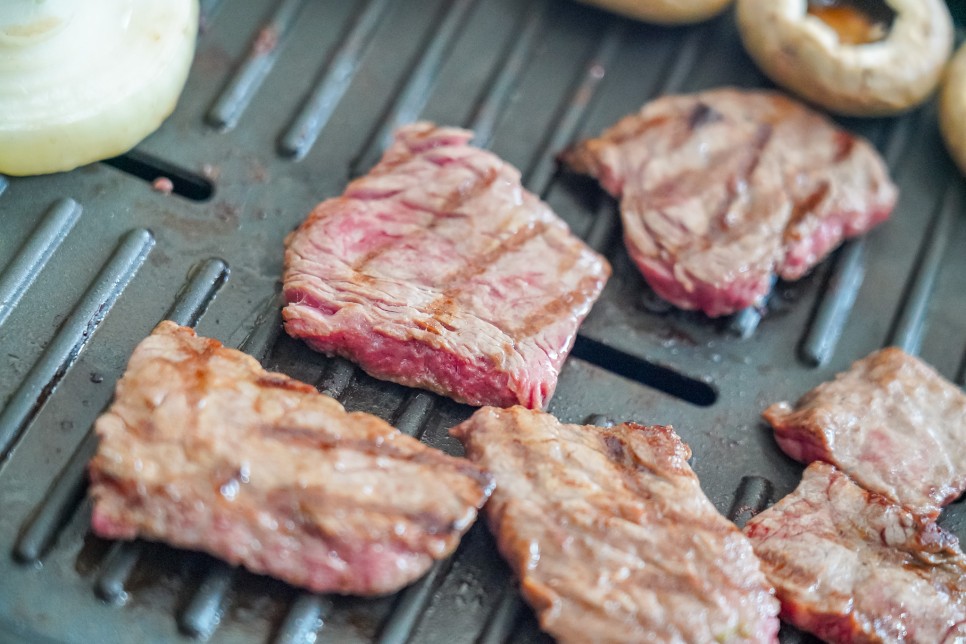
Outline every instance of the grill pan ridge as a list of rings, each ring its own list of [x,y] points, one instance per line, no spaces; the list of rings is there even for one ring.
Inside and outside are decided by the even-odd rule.
[[[352,409],[373,412],[424,442],[454,454],[462,449],[446,432],[473,410],[441,397],[374,380],[345,361],[317,355],[280,332],[278,286],[284,237],[320,199],[334,195],[377,160],[394,126],[420,118],[474,128],[481,144],[522,170],[526,187],[537,193],[614,266],[614,276],[584,324],[573,353],[564,366],[550,411],[566,422],[672,424],[694,451],[693,467],[716,508],[740,524],[794,488],[803,469],[780,452],[758,415],[765,405],[797,396],[876,348],[893,343],[921,356],[962,387],[966,378],[966,281],[964,184],[942,148],[934,103],[893,119],[842,119],[844,126],[869,138],[882,152],[902,192],[893,219],[861,240],[849,242],[797,284],[777,283],[764,310],[747,310],[720,321],[671,309],[649,290],[622,248],[617,205],[588,180],[557,171],[554,155],[567,144],[598,132],[657,94],[731,85],[749,87],[768,85],[741,49],[732,13],[691,28],[662,28],[637,23],[565,0],[368,0],[324,3],[305,0],[202,0],[202,25],[195,62],[177,109],[161,129],[126,156],[58,175],[0,180],[0,447],[0,637],[1,642],[450,642],[544,641],[482,521],[471,529],[454,555],[395,596],[373,599],[315,595],[230,567],[210,557],[148,542],[112,543],[90,536],[85,467],[96,445],[90,430],[137,342],[162,318],[169,317],[258,357],[263,365],[314,384]],[[966,539],[966,509],[957,501],[944,512],[941,524]],[[171,177],[176,193],[163,196],[149,186],[157,176]],[[786,627],[782,642],[811,641]]]

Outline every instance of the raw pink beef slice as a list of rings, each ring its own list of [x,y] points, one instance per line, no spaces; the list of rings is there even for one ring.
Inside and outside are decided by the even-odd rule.
[[[611,271],[608,263],[573,234],[545,203],[522,187],[518,171],[489,152],[469,145],[470,131],[418,123],[401,128],[382,159],[369,174],[350,183],[342,196],[322,202],[287,240],[284,275],[285,331],[323,353],[347,357],[375,377],[434,391],[473,405],[545,407],[555,388],[558,372],[574,341],[578,327],[602,289]]]
[[[681,309],[700,310],[710,316],[725,315],[758,303],[771,287],[775,274],[786,280],[797,280],[845,239],[865,232],[889,216],[898,195],[882,159],[869,143],[846,132],[816,112],[776,92],[717,89],[694,94],[661,97],[645,105],[638,113],[625,117],[598,138],[584,141],[564,154],[564,160],[577,171],[596,177],[607,191],[620,200],[626,248],[647,281],[657,293]]]

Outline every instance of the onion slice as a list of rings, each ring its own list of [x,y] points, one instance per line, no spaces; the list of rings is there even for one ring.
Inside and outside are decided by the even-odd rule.
[[[127,151],[156,129],[173,110],[186,79],[194,51],[198,20],[198,0],[1,0],[0,5],[0,174],[27,175],[64,171]]]

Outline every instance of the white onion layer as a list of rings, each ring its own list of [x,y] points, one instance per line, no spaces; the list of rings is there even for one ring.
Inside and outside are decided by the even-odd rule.
[[[186,79],[194,51],[198,18],[198,0],[1,0],[0,5],[0,174],[25,175],[64,171],[125,152],[155,130],[173,110]]]

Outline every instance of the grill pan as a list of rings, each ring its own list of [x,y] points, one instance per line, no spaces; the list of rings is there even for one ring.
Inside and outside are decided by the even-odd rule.
[[[966,335],[964,183],[942,149],[934,103],[895,119],[843,120],[843,125],[871,139],[885,155],[902,193],[892,219],[860,241],[851,242],[798,283],[777,283],[766,307],[714,321],[670,308],[651,293],[622,248],[616,204],[587,179],[558,173],[553,155],[576,138],[593,135],[657,94],[731,85],[750,87],[768,85],[741,49],[732,13],[688,29],[647,26],[563,0],[373,0],[350,2],[202,0],[203,21],[193,68],[177,110],[160,130],[127,155],[65,174],[0,181],[0,540],[0,642],[314,642],[519,642],[544,640],[481,521],[468,533],[455,555],[396,596],[374,599],[313,595],[223,564],[210,557],[146,542],[112,543],[91,536],[83,467],[95,448],[90,426],[107,403],[133,347],[164,317],[174,318],[340,398],[349,409],[371,411],[437,448],[460,453],[446,430],[473,410],[434,395],[374,380],[342,360],[326,359],[277,331],[282,239],[320,199],[339,194],[347,181],[372,167],[394,126],[420,118],[475,128],[478,142],[523,170],[526,186],[543,196],[574,230],[613,262],[614,276],[583,326],[573,353],[563,369],[550,410],[565,422],[633,421],[672,424],[694,451],[693,467],[716,508],[739,523],[795,487],[803,468],[780,453],[758,413],[771,402],[793,398],[880,346],[895,344],[920,355],[948,378],[964,384]],[[966,512],[959,501],[943,512],[943,525],[964,539]],[[171,178],[176,192],[168,196],[150,189],[157,176]],[[804,642],[810,638],[785,627],[782,642]]]

